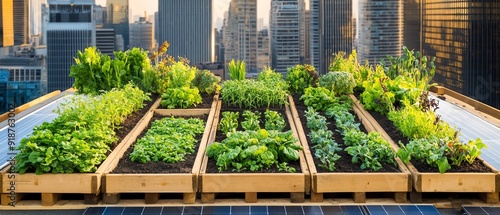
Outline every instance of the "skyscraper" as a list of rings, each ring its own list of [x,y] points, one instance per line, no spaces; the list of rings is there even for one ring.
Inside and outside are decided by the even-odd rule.
[[[319,68],[316,68],[320,74],[324,74],[328,72],[329,66],[333,59],[334,54],[336,54],[341,51],[346,53],[348,55],[352,52],[353,42],[352,11],[352,0],[325,0],[320,2],[320,8],[322,12],[320,18],[321,27],[320,28],[320,64]]]
[[[188,1],[184,0],[158,0],[159,25],[158,32],[158,45],[166,41],[170,43],[168,54],[175,57],[180,56],[188,58],[192,65],[199,63],[212,61],[211,51],[213,34],[212,25],[212,0],[192,0]]]
[[[257,66],[259,71],[263,71],[264,67],[269,67],[269,40],[269,36],[268,29],[264,29],[258,32],[257,60]]]
[[[122,35],[123,39],[123,47],[120,43],[115,49],[119,51],[124,51],[120,48],[128,49],[129,45],[129,0],[108,0],[106,5],[107,9],[107,23],[104,28],[111,28],[115,29],[115,35]]]
[[[14,44],[14,24],[13,17],[14,19],[13,10],[13,1],[11,0],[2,0],[0,6],[0,47],[13,46]]]
[[[150,21],[146,21],[146,17],[140,17],[139,20],[132,24],[130,24],[130,48],[137,47],[150,52],[152,51],[153,43],[153,25]]]
[[[320,18],[320,1],[318,0],[310,0],[310,6],[309,4],[310,12],[310,19],[309,17],[310,23],[309,30],[310,52],[310,63],[318,70],[319,70],[320,64],[320,25],[321,27]]]
[[[499,0],[484,0],[480,1],[470,0],[450,0],[445,2],[436,0],[423,0],[422,46],[424,55],[435,57],[436,70],[435,81],[453,90],[500,109],[500,4]]]
[[[43,23],[42,8],[42,4],[46,4],[46,0],[30,0],[29,3],[29,36],[36,35],[42,36],[42,27]]]
[[[277,72],[286,73],[288,68],[296,65],[297,64],[303,63],[304,56],[302,54],[304,44],[301,37],[302,25],[301,13],[302,9],[300,5],[303,4],[303,0],[271,0],[271,7],[270,19],[271,25],[271,65]]]
[[[404,0],[404,22],[403,45],[407,47],[408,49],[416,51],[422,52],[421,47],[421,36],[422,38],[421,31],[421,6],[422,0]]]
[[[226,48],[225,57],[225,64],[229,63],[232,59],[245,61],[248,76],[256,75],[258,71],[257,67],[257,48],[258,44],[257,31],[257,0],[231,0],[228,12],[228,23],[227,28],[223,28],[229,36],[226,41],[225,48]]]
[[[310,44],[310,10],[306,10],[305,13],[305,31],[304,40],[305,44],[304,63],[307,64],[311,64],[311,58],[310,54],[311,49]]]
[[[358,43],[358,58],[361,63],[368,61],[372,64],[378,63],[381,59],[385,59],[388,55],[393,56],[401,56],[403,37],[403,1],[399,0],[359,0],[358,7],[359,38]]]
[[[29,13],[28,0],[13,0],[13,7],[14,29],[14,45],[19,45],[28,43],[29,31],[28,15]]]
[[[94,0],[48,0],[49,7],[48,10],[49,20],[46,26],[47,36],[47,69],[48,91],[51,92],[55,90],[65,90],[72,87],[75,79],[69,77],[70,66],[74,64],[74,58],[79,50],[82,51],[87,47],[95,45],[95,23],[92,18]]]

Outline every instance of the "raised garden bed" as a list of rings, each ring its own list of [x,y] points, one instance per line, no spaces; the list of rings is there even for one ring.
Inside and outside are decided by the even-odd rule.
[[[127,118],[127,120],[121,125],[122,129],[117,130],[116,134],[119,139],[113,150],[99,166],[97,170],[93,173],[59,173],[55,174],[49,173],[44,173],[40,175],[33,173],[15,174],[15,192],[16,196],[15,201],[19,201],[26,194],[41,194],[41,206],[49,206],[53,205],[58,201],[62,194],[84,194],[84,202],[87,204],[96,204],[100,201],[101,185],[101,177],[112,161],[117,155],[119,150],[123,147],[132,136],[136,135],[139,125],[144,120],[146,113],[150,113],[159,106],[160,100],[159,98],[148,103],[148,105]],[[10,203],[10,183],[2,183],[2,205],[6,205]],[[9,178],[8,170],[10,166],[2,171],[2,182],[12,181]]]
[[[441,174],[437,168],[429,168],[427,165],[412,161],[406,164],[412,176],[413,191],[410,196],[411,202],[422,202],[422,193],[442,192],[447,193],[476,193],[480,194],[485,202],[490,203],[496,203],[499,201],[500,181],[500,177],[498,171],[484,160],[478,158],[474,164],[478,168],[468,169],[467,165],[462,169],[453,168],[448,172]],[[399,150],[399,147],[394,140],[399,141],[400,140],[404,142],[405,140],[399,132],[385,116],[378,116],[376,120],[368,111],[363,111],[362,113],[376,131],[380,133],[392,146],[395,150]],[[363,106],[353,95],[352,97],[356,105],[362,108]],[[382,120],[384,125],[385,129],[381,126]],[[381,115],[374,112],[373,115]]]
[[[305,194],[310,193],[310,178],[309,171],[305,157],[303,153],[299,151],[299,160],[294,163],[290,162],[289,166],[296,168],[297,172],[293,173],[281,172],[274,168],[265,169],[255,172],[246,171],[238,172],[232,172],[231,169],[221,172],[218,171],[214,160],[210,158],[205,154],[203,158],[202,165],[200,172],[200,185],[201,199],[203,203],[214,203],[216,194],[229,193],[245,193],[245,202],[249,203],[253,203],[257,202],[257,193],[290,193],[291,202],[305,202]],[[300,145],[294,123],[289,106],[287,105],[281,110],[294,136],[297,140],[297,145]],[[211,135],[209,141],[209,146],[216,140],[220,140],[222,135],[218,128],[220,119],[220,115],[216,115],[214,119],[214,123],[211,129]],[[227,110],[223,104],[220,113]]]
[[[217,94],[211,101],[204,98],[204,102],[198,108],[190,109],[157,109],[148,114],[135,135],[131,137],[108,167],[103,176],[103,202],[110,204],[115,204],[119,202],[120,198],[120,194],[129,193],[140,193],[145,194],[145,204],[152,204],[157,203],[161,193],[181,193],[183,197],[183,203],[187,204],[191,204],[195,203],[197,190],[199,186],[198,175],[214,118],[218,114],[220,107],[220,101],[217,101]],[[195,117],[202,116],[206,117],[205,130],[197,146],[196,152],[190,155],[186,156],[186,160],[176,164],[158,163],[151,162],[143,164],[131,162],[129,156],[137,139],[140,137],[141,132],[146,131],[148,126],[154,118],[162,118],[162,116],[189,117]]]
[[[292,109],[292,113],[299,136],[301,142],[304,149],[311,174],[311,202],[322,202],[324,193],[352,193],[354,198],[354,202],[361,203],[366,202],[366,193],[375,192],[391,193],[397,203],[402,203],[407,202],[407,192],[411,191],[411,185],[410,172],[398,157],[395,159],[399,167],[390,166],[386,166],[379,172],[368,171],[360,169],[358,164],[354,164],[350,161],[351,156],[344,152],[340,152],[344,158],[337,161],[338,168],[338,172],[332,172],[324,168],[318,168],[310,148],[304,129],[306,122],[302,122],[301,117],[296,109]],[[368,132],[375,130],[373,128],[362,114],[362,111],[355,104],[354,111],[363,125],[361,128]],[[293,99],[290,99],[291,106],[295,107]]]

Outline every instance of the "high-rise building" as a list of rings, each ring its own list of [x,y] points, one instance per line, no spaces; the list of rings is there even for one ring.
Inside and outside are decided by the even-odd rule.
[[[422,0],[404,0],[404,18],[403,45],[407,47],[408,49],[416,51],[422,52],[421,47],[421,37],[422,39],[421,30],[421,12],[422,7],[421,6]]]
[[[14,45],[28,44],[29,32],[29,21],[28,17],[29,11],[28,0],[13,0],[13,6],[14,28]]]
[[[306,10],[304,14],[305,14],[305,28],[304,26],[305,31],[304,40],[305,44],[304,63],[307,64],[311,64],[310,47],[310,10]]]
[[[428,56],[435,57],[436,73],[434,80],[448,88],[500,109],[500,2],[496,0],[484,0],[480,1],[470,0],[450,0],[445,2],[436,0],[423,0],[422,42],[423,54]]]
[[[258,74],[257,63],[257,45],[258,41],[257,34],[257,0],[231,0],[228,12],[228,25],[224,30],[230,35],[227,39],[227,44],[225,44],[226,51],[225,54],[225,61],[227,65],[232,59],[245,61],[247,71],[247,75],[251,76]]]
[[[153,47],[153,25],[150,21],[146,21],[146,17],[140,17],[139,20],[132,24],[130,24],[130,48],[136,47],[141,48],[146,51],[147,51],[151,52]]]
[[[123,44],[118,44],[118,46],[114,49],[118,51],[123,51],[124,49],[128,49],[129,45],[129,0],[107,0],[106,6],[107,10],[107,22],[104,28],[113,28],[116,35],[122,35],[123,39]]]
[[[303,54],[303,38],[301,38],[303,26],[303,20],[301,15],[303,0],[271,0],[271,7],[270,19],[271,27],[271,65],[273,69],[284,74],[287,72],[287,69],[303,62],[304,55]]]
[[[14,46],[14,24],[13,5],[13,1],[11,0],[2,0],[0,6],[0,47]]]
[[[42,4],[46,4],[46,0],[30,0],[29,7],[29,35],[30,37],[34,35],[43,36],[42,29],[43,22],[42,9]]]
[[[175,57],[179,56],[188,58],[192,65],[203,62],[212,62],[211,52],[213,32],[212,27],[212,0],[171,0],[167,1],[163,0],[158,0],[159,26],[158,31],[158,43],[161,44],[167,40],[170,44],[168,54]]]
[[[310,6],[309,4],[310,13],[309,30],[310,52],[310,64],[314,66],[317,70],[319,70],[320,64],[320,26],[322,25],[320,22],[320,0],[310,0]]]
[[[326,0],[320,2],[321,14],[320,19],[322,24],[320,28],[320,65],[318,71],[321,74],[325,74],[328,70],[329,66],[333,59],[334,55],[341,51],[347,53],[348,56],[352,52],[353,42],[352,13],[352,0]]]
[[[93,10],[94,0],[48,0],[48,11],[49,19],[46,25],[47,39],[47,67],[48,89],[49,92],[56,90],[65,90],[72,87],[75,79],[69,77],[70,66],[74,64],[74,58],[77,54],[77,51],[81,51],[90,46],[95,46],[95,23],[93,20]]]
[[[358,5],[358,22],[359,30],[358,51],[358,58],[361,63],[367,61],[372,64],[378,63],[382,59],[384,59],[388,56],[401,56],[403,37],[403,1],[399,0],[359,0]]]
[[[109,55],[110,57],[114,58],[115,44],[115,36],[114,29],[110,28],[97,28],[96,31],[96,48],[103,54]]]
[[[99,5],[95,5],[94,8],[94,18],[96,25],[97,28],[103,28],[105,23],[107,22],[107,8]]]
[[[258,36],[257,57],[257,66],[258,71],[263,71],[264,67],[268,67],[270,66],[269,59],[269,36],[268,29],[264,29],[260,31],[259,30]]]

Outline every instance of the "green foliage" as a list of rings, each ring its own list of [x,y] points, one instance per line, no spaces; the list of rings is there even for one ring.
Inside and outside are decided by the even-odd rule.
[[[197,87],[200,92],[204,92],[210,95],[211,95],[220,90],[220,86],[219,84],[221,80],[221,78],[215,75],[211,72],[207,70],[197,70],[195,78],[192,81],[192,85]]]
[[[312,108],[308,106],[308,110],[304,113],[306,113],[307,126],[311,131],[308,135],[315,150],[315,157],[319,159],[321,162],[320,166],[330,170],[331,171],[336,171],[335,163],[341,157],[336,153],[342,150],[338,145],[334,139],[332,131],[328,130],[326,119],[324,116],[322,116]]]
[[[439,119],[439,118],[435,113],[431,111],[425,112],[421,111],[417,106],[411,105],[407,105],[398,111],[389,112],[388,117],[394,124],[402,133],[406,137],[410,139],[414,139],[430,137],[444,138],[447,137],[451,138],[455,135],[456,129],[449,126],[449,124]]]
[[[324,87],[332,91],[337,95],[342,95],[349,94],[353,93],[353,90],[356,85],[355,79],[354,78],[352,74],[347,72],[329,72],[319,78],[319,86]]]
[[[222,131],[224,135],[228,136],[227,135],[232,132],[236,132],[238,125],[239,112],[224,111],[223,113],[222,111],[222,118],[220,121],[218,128],[218,130]]]
[[[194,107],[198,104],[202,103],[202,99],[200,94],[197,88],[181,87],[179,88],[168,88],[165,93],[162,94],[162,100],[160,105],[169,109],[181,108],[182,109]]]
[[[282,88],[285,84],[279,84],[269,81],[258,81],[251,79],[246,79],[244,80],[229,80],[224,82],[220,94],[224,103],[242,108],[250,109],[267,108],[274,106],[283,106],[287,104],[288,94],[286,89]]]
[[[238,60],[236,63],[234,59],[232,59],[228,65],[229,74],[232,80],[243,80],[245,79],[246,71],[245,62],[243,61]]]
[[[296,93],[300,95],[303,94],[305,89],[309,87],[313,87],[317,86],[318,78],[318,74],[315,68],[311,65],[306,64],[304,65],[297,65],[293,67],[289,68],[286,77],[286,81],[289,87],[289,89],[292,93]]]
[[[265,116],[265,129],[268,130],[272,130],[283,131],[286,125],[285,119],[283,117],[279,112],[270,110],[266,110],[264,114]]]
[[[244,110],[242,115],[245,119],[241,124],[242,128],[246,131],[247,130],[252,130],[256,131],[260,129],[260,118],[261,113],[257,111],[253,112],[248,110]]]
[[[28,137],[22,139],[18,148],[20,151],[16,156],[16,162],[15,169],[21,174],[34,170],[36,174],[40,174],[48,172],[57,173],[66,173],[79,172],[83,173],[94,172],[97,168],[105,159],[107,154],[110,150],[110,145],[117,141],[115,134],[115,130],[130,114],[143,107],[144,100],[150,100],[147,94],[140,90],[140,89],[129,84],[124,86],[122,90],[112,90],[99,96],[76,96],[69,102],[62,105],[62,108],[55,111],[60,115],[50,123],[46,122],[41,125],[34,128],[32,134]]]
[[[388,142],[377,132],[371,132],[367,134],[355,129],[351,129],[346,132],[343,138],[345,145],[350,146],[345,149],[352,157],[352,162],[355,163],[361,162],[360,169],[371,169],[376,171],[382,168],[382,164],[384,163],[396,165],[394,158],[395,154]]]
[[[291,172],[296,172],[294,168],[287,166],[287,162],[299,160],[299,154],[298,150],[302,150],[302,147],[296,144],[297,140],[293,136],[292,131],[280,132],[274,130],[268,131],[264,129],[256,131],[251,130],[245,131],[238,131],[231,133],[221,142],[214,142],[207,147],[207,156],[215,160],[220,172],[231,168],[235,171],[243,171],[245,170],[256,171],[276,165],[279,169]]]
[[[266,83],[266,85],[273,86],[284,90],[288,90],[288,86],[286,81],[283,79],[283,75],[273,70],[268,67],[266,67],[258,74],[257,79],[257,81],[260,81]]]
[[[333,104],[337,102],[337,99],[334,92],[327,89],[323,87],[308,87],[310,88],[306,88],[304,93],[300,98],[300,100],[303,100],[305,105],[309,107],[311,107],[318,111],[324,111]]]
[[[175,88],[190,87],[192,82],[195,78],[196,77],[197,69],[181,62],[178,62],[168,67],[167,78],[167,88]]]
[[[131,82],[138,86],[143,90],[149,92],[153,92],[156,90],[154,80],[156,75],[152,74],[150,62],[145,52],[136,48],[123,52],[115,52],[116,59],[111,60],[109,56],[101,53],[94,47],[89,47],[84,50],[84,52],[78,51],[75,59],[75,64],[71,66],[70,72],[69,76],[75,78],[75,82],[73,86],[81,93],[86,94],[96,94],[110,90],[114,88],[123,88],[127,83]]]
[[[344,71],[350,73],[353,77],[355,81],[356,88],[362,88],[363,81],[367,80],[372,72],[370,67],[368,64],[363,66],[358,63],[357,53],[354,49],[347,59],[345,56],[347,54],[344,52],[338,52],[329,66],[329,71]]]
[[[193,153],[195,151],[196,137],[204,132],[205,121],[197,118],[183,119],[185,118],[175,118],[173,116],[154,121],[151,125],[151,127],[142,138],[140,138],[134,146],[134,151],[129,155],[132,162],[148,163],[149,162],[160,162],[175,163],[184,160],[185,155]]]

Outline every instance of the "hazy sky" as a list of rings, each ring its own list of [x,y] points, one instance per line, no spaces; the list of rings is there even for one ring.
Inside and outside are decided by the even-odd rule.
[[[146,10],[148,15],[154,14],[158,9],[158,0],[129,0],[130,7],[129,7],[133,15],[143,15]],[[214,0],[214,16],[213,20],[215,25],[219,25],[222,24],[224,13],[228,8],[230,0]],[[258,0],[258,17],[263,18],[266,26],[268,25],[268,20],[270,5],[271,0]],[[96,4],[106,6],[106,0],[95,0]],[[219,20],[218,24],[216,22]],[[213,26],[218,27],[220,26]]]

